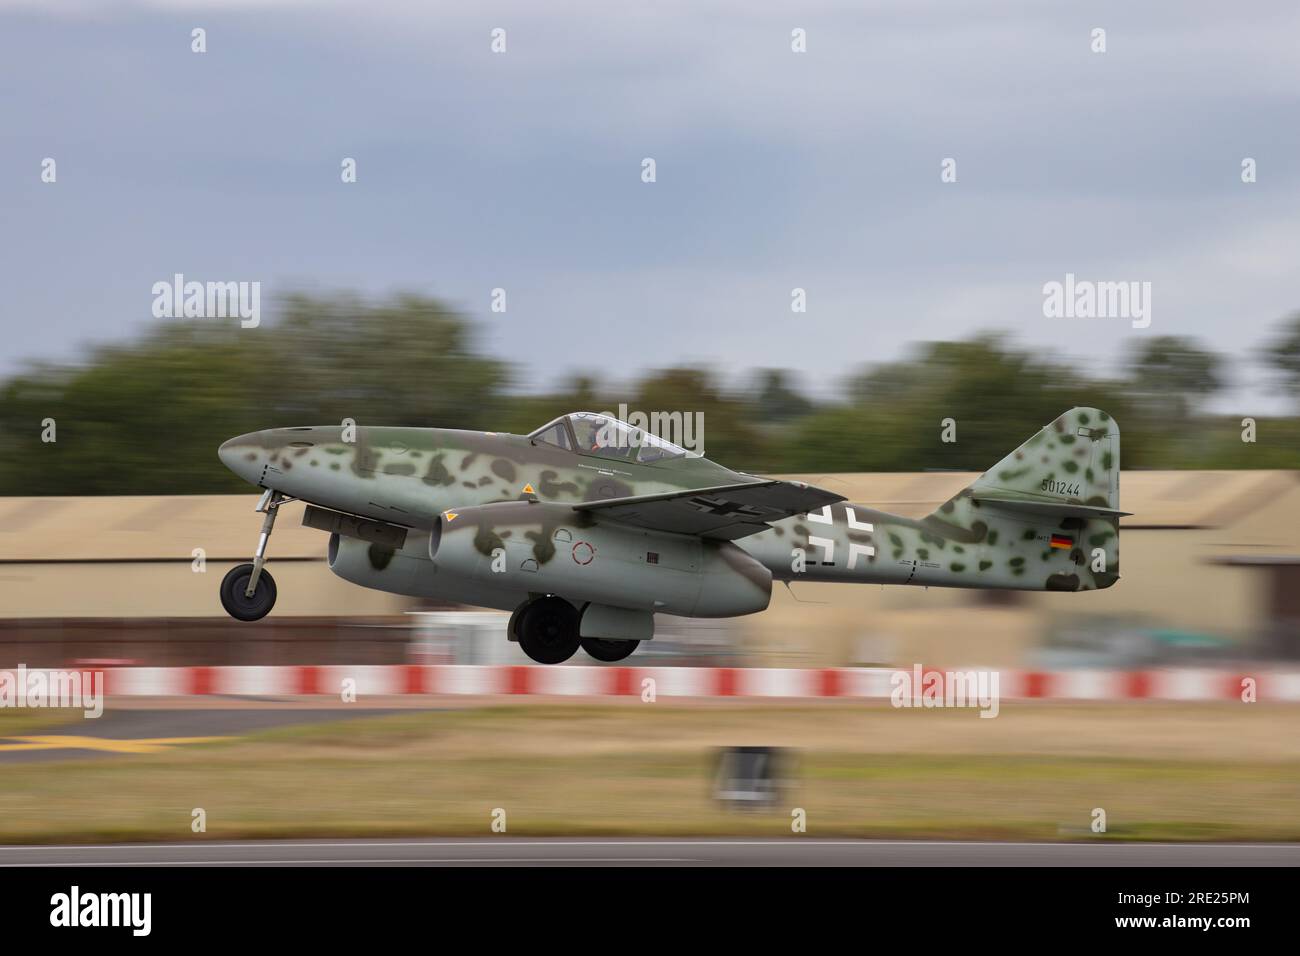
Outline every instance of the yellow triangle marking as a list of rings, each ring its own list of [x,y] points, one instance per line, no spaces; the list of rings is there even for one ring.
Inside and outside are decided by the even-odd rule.
[[[445,516],[448,522],[455,520],[459,513],[449,511],[445,512]]]
[[[523,492],[525,494],[536,494],[531,484],[529,483],[524,485]]]

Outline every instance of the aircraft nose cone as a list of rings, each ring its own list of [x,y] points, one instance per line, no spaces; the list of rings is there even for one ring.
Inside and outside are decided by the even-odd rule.
[[[218,450],[218,457],[228,468],[232,468],[236,457],[236,439],[231,439],[223,443]]]
[[[257,433],[251,433],[233,438],[223,443],[218,450],[218,456],[222,463],[238,476],[251,483],[257,484],[262,465],[262,451]]]

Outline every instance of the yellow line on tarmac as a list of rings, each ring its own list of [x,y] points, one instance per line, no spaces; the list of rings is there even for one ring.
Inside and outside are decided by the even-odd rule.
[[[173,746],[187,744],[226,741],[234,738],[221,736],[132,739],[115,739],[80,736],[18,736],[2,738],[5,742],[0,742],[0,751],[15,751],[76,749],[122,753],[142,754],[163,752]]]

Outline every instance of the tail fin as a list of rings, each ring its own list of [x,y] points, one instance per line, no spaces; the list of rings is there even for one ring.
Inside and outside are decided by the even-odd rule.
[[[947,539],[964,540],[978,548],[978,574],[966,586],[1001,587],[1031,590],[1083,590],[1108,588],[1118,579],[1119,502],[1120,439],[1118,426],[1110,416],[1098,409],[1075,407],[1056,418],[974,482],[922,521],[922,526]]]
[[[971,497],[980,500],[1043,506],[1046,511],[1094,516],[1121,516],[1119,507],[1120,434],[1118,426],[1108,414],[1095,408],[1075,407],[1056,418],[978,479],[968,490]]]

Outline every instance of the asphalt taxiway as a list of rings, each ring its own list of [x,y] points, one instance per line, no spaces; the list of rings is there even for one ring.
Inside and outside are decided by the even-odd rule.
[[[520,838],[503,836],[478,838],[203,842],[143,844],[0,846],[0,867],[241,866],[937,866],[1065,866],[1072,867],[1191,866],[1300,866],[1300,844],[1186,843],[1098,843],[839,840],[793,838],[779,839],[618,839]]]

